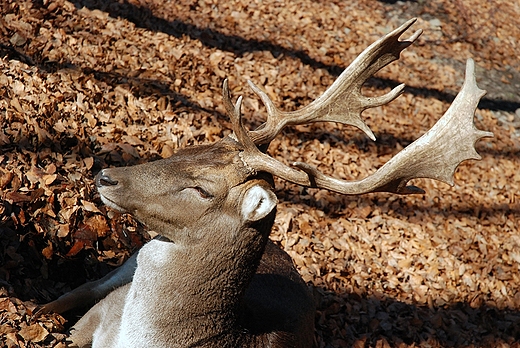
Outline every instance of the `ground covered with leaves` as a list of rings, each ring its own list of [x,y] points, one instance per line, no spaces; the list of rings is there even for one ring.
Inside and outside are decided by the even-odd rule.
[[[367,95],[381,95],[400,83],[406,83],[405,93],[391,104],[362,113],[378,140],[374,143],[358,130],[333,123],[289,128],[272,143],[269,153],[284,162],[301,161],[316,165],[324,173],[347,179],[364,178],[429,129],[446,110],[462,84],[466,58],[476,59],[478,86],[489,90],[476,111],[476,127],[495,133],[495,138],[481,140],[476,147],[483,160],[465,162],[456,172],[454,186],[423,179],[413,182],[427,191],[425,195],[405,196],[378,194],[351,197],[276,181],[276,192],[280,201],[273,237],[290,254],[301,273],[317,295],[316,346],[325,347],[520,347],[520,60],[520,3],[513,1],[455,0],[410,1],[218,0],[75,0],[4,0],[0,6],[0,345],[8,347],[65,347],[66,329],[77,320],[78,313],[32,317],[37,304],[47,302],[89,280],[97,279],[122,263],[150,237],[146,227],[103,206],[92,182],[100,168],[135,164],[167,156],[188,145],[214,142],[231,132],[221,98],[222,81],[227,77],[234,96],[244,95],[244,114],[250,129],[266,118],[263,106],[247,87],[247,78],[262,86],[282,110],[294,110],[317,98],[364,48],[411,17],[419,17],[412,29],[424,29],[422,37],[402,54],[401,60],[380,71],[363,89]]]

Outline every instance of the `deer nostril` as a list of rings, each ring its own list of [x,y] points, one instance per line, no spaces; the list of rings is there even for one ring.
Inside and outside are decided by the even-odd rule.
[[[102,173],[100,173],[97,177],[96,181],[96,185],[97,187],[106,186],[114,186],[118,184],[118,181],[116,180],[111,179],[110,177]]]

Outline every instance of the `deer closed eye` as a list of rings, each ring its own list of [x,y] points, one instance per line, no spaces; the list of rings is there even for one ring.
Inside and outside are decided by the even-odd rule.
[[[192,188],[197,191],[201,198],[206,199],[210,199],[214,197],[213,195],[201,187],[199,186],[194,187]]]

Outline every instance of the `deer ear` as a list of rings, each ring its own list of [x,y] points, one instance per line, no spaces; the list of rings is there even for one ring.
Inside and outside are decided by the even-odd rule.
[[[277,203],[277,199],[275,194],[271,191],[259,185],[254,185],[247,191],[242,202],[242,216],[245,221],[257,221],[265,217],[273,210]]]

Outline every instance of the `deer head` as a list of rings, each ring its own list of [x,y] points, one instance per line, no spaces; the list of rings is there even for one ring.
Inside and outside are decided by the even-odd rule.
[[[239,155],[239,144],[229,140],[224,140],[214,144],[188,148],[181,150],[170,158],[131,167],[103,169],[96,177],[96,184],[104,204],[121,211],[132,213],[135,217],[163,235],[178,243],[180,236],[176,233],[190,227],[192,231],[196,224],[211,223],[203,220],[213,210],[220,211],[225,214],[224,204],[231,190],[244,182],[248,176]]]

